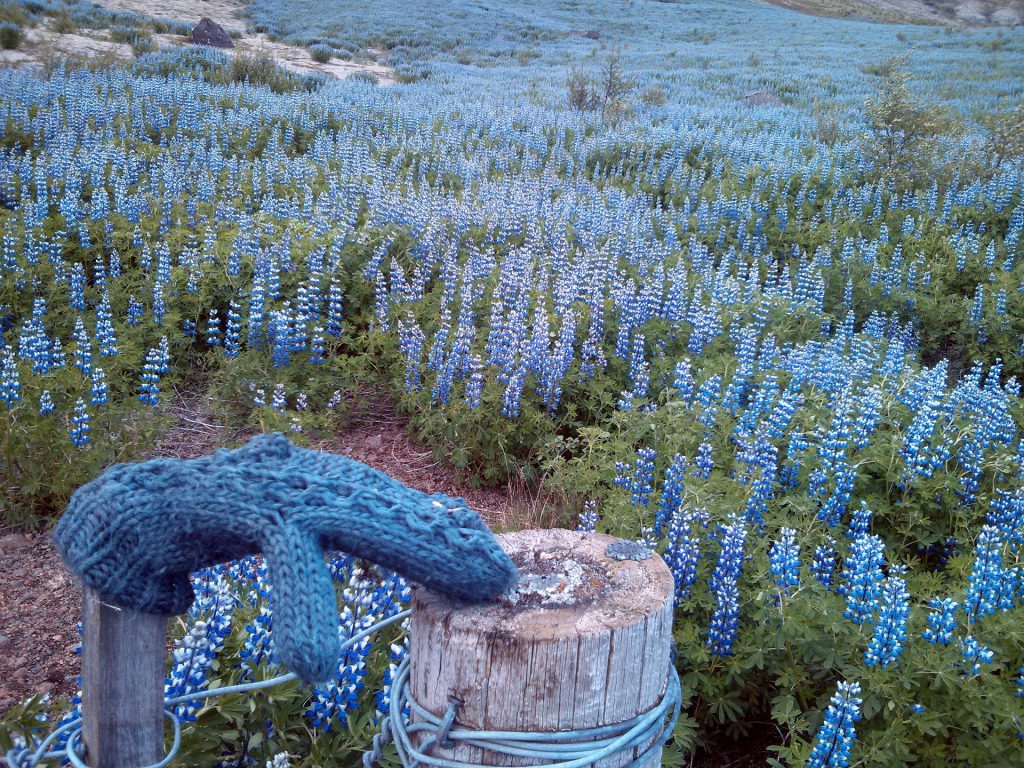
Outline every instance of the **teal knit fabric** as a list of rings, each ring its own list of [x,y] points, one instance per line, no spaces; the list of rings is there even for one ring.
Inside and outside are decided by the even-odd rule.
[[[481,601],[507,590],[516,578],[516,568],[479,517],[460,500],[418,492],[365,465],[344,457],[293,446],[281,433],[256,437],[243,447],[188,461],[164,459],[116,466],[77,490],[54,532],[55,545],[68,566],[87,585],[115,604],[150,614],[173,615],[186,612],[194,597],[188,575],[202,567],[263,552],[273,585],[275,644],[283,662],[307,682],[325,681],[334,673],[339,653],[335,591],[322,553],[337,549],[372,561],[440,592],[467,601]]]

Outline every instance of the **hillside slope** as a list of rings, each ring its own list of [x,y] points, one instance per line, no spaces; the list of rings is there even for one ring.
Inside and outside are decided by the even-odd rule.
[[[891,22],[919,22],[945,24],[990,24],[1013,25],[1024,23],[1024,1],[1020,0],[764,0],[771,4],[803,12],[822,16],[866,19]]]

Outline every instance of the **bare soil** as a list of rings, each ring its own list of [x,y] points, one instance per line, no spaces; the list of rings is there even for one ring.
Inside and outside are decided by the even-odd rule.
[[[238,0],[164,0],[155,7],[150,0],[96,0],[97,5],[111,10],[136,12],[141,15],[180,21],[193,26],[203,17],[208,17],[229,32],[239,35],[234,41],[235,47],[224,51],[229,55],[240,53],[259,53],[268,55],[282,67],[301,74],[319,73],[341,79],[360,73],[373,76],[381,85],[394,84],[394,71],[384,63],[369,58],[359,61],[332,60],[326,63],[314,62],[307,49],[272,40],[265,35],[248,32],[242,13],[245,3]],[[108,30],[81,30],[68,34],[58,34],[47,21],[26,30],[24,42],[16,50],[0,50],[0,65],[17,66],[46,64],[66,55],[107,56],[128,61],[133,55],[129,45],[111,40]],[[152,37],[162,47],[190,44],[186,36],[157,34]],[[369,51],[366,56],[371,57],[376,53]]]

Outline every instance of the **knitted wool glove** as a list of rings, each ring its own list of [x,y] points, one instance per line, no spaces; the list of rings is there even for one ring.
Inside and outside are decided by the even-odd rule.
[[[339,652],[335,591],[322,553],[337,549],[373,561],[440,592],[466,601],[480,601],[506,591],[516,579],[516,568],[479,517],[459,500],[418,492],[365,465],[345,457],[294,447],[281,433],[254,437],[246,446],[187,461],[164,459],[116,466],[77,490],[54,532],[55,544],[66,564],[83,582],[113,603],[145,613],[171,616],[187,611],[194,597],[188,575],[202,567],[263,552],[273,584],[274,641],[283,662],[307,682],[322,682],[335,673]]]

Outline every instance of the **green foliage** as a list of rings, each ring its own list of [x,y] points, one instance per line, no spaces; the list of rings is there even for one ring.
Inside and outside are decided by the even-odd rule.
[[[322,44],[310,45],[308,50],[313,61],[325,64],[330,62],[333,57],[333,50],[330,46]]]
[[[61,8],[53,17],[51,25],[52,30],[59,34],[69,34],[73,33],[77,30],[77,26],[69,13],[65,10]]]
[[[914,188],[932,184],[939,169],[941,139],[955,131],[954,121],[944,108],[924,104],[914,99],[910,91],[910,73],[906,70],[904,61],[896,60],[888,64],[883,81],[876,96],[866,102],[869,131],[864,148],[865,154],[876,173],[895,182],[898,188]]]
[[[24,39],[24,35],[22,29],[18,24],[8,21],[0,22],[0,47],[9,50],[18,48]]]
[[[1015,107],[1002,110],[983,119],[982,124],[986,131],[981,154],[985,160],[984,171],[989,178],[1013,163],[1019,163],[1024,157],[1024,104],[1018,103]]]
[[[276,93],[286,93],[307,90],[314,90],[316,81],[312,78],[300,76],[282,69],[270,56],[264,53],[250,53],[240,52],[235,54],[226,70],[226,81],[231,82],[266,86]]]
[[[1024,766],[1017,733],[1024,721],[1024,701],[1016,696],[1015,663],[987,665],[977,677],[967,677],[958,669],[959,647],[932,645],[922,639],[931,595],[963,599],[974,553],[966,551],[942,566],[922,554],[922,548],[953,535],[970,542],[978,527],[978,509],[957,502],[959,481],[954,463],[930,480],[907,485],[899,456],[904,418],[894,397],[886,396],[881,432],[848,459],[859,468],[854,498],[865,499],[874,512],[872,532],[886,540],[893,562],[907,567],[912,604],[906,648],[897,663],[886,669],[865,666],[864,655],[872,630],[843,618],[845,598],[819,584],[808,566],[812,552],[831,531],[817,516],[819,503],[802,491],[780,492],[765,512],[765,532],[752,531],[740,584],[740,632],[730,657],[712,656],[705,641],[715,599],[709,584],[717,553],[713,535],[717,525],[745,507],[750,490],[741,466],[732,462],[733,426],[727,419],[709,437],[699,420],[700,406],[686,406],[667,393],[656,412],[617,412],[603,428],[580,428],[578,438],[559,441],[549,461],[547,481],[581,509],[584,501],[596,501],[601,514],[600,531],[631,539],[653,524],[658,493],[646,507],[634,504],[628,491],[614,485],[610,466],[632,461],[639,445],[657,451],[656,479],[662,477],[674,453],[692,457],[700,443],[709,438],[717,465],[709,478],[687,477],[683,504],[690,509],[706,508],[711,522],[702,537],[699,573],[691,593],[677,608],[674,633],[683,688],[691,698],[687,711],[692,720],[684,740],[708,756],[735,740],[762,738],[757,722],[788,735],[774,750],[779,766],[802,766],[830,696],[839,680],[859,680],[865,690],[864,719],[856,727],[864,764],[895,768],[908,765],[935,767],[989,765]],[[1003,659],[1020,659],[1024,630],[1012,612],[1000,612],[969,626],[961,614],[958,637],[971,633]],[[771,585],[767,545],[783,526],[796,529],[803,563],[799,588],[785,595]],[[800,411],[800,430],[828,424],[831,414],[825,398],[814,398]],[[984,485],[1000,473],[1011,456],[993,456],[986,464]],[[846,557],[849,538],[834,530],[841,562]],[[891,382],[893,390],[904,388],[905,382]]]
[[[623,70],[620,57],[613,52],[605,58],[599,70],[592,74],[583,71],[574,66],[567,79],[567,98],[570,108],[582,111],[599,112],[602,121],[615,125],[632,114],[632,107],[629,100],[629,96],[634,87],[634,82]],[[656,94],[652,94],[652,98],[656,98]]]

